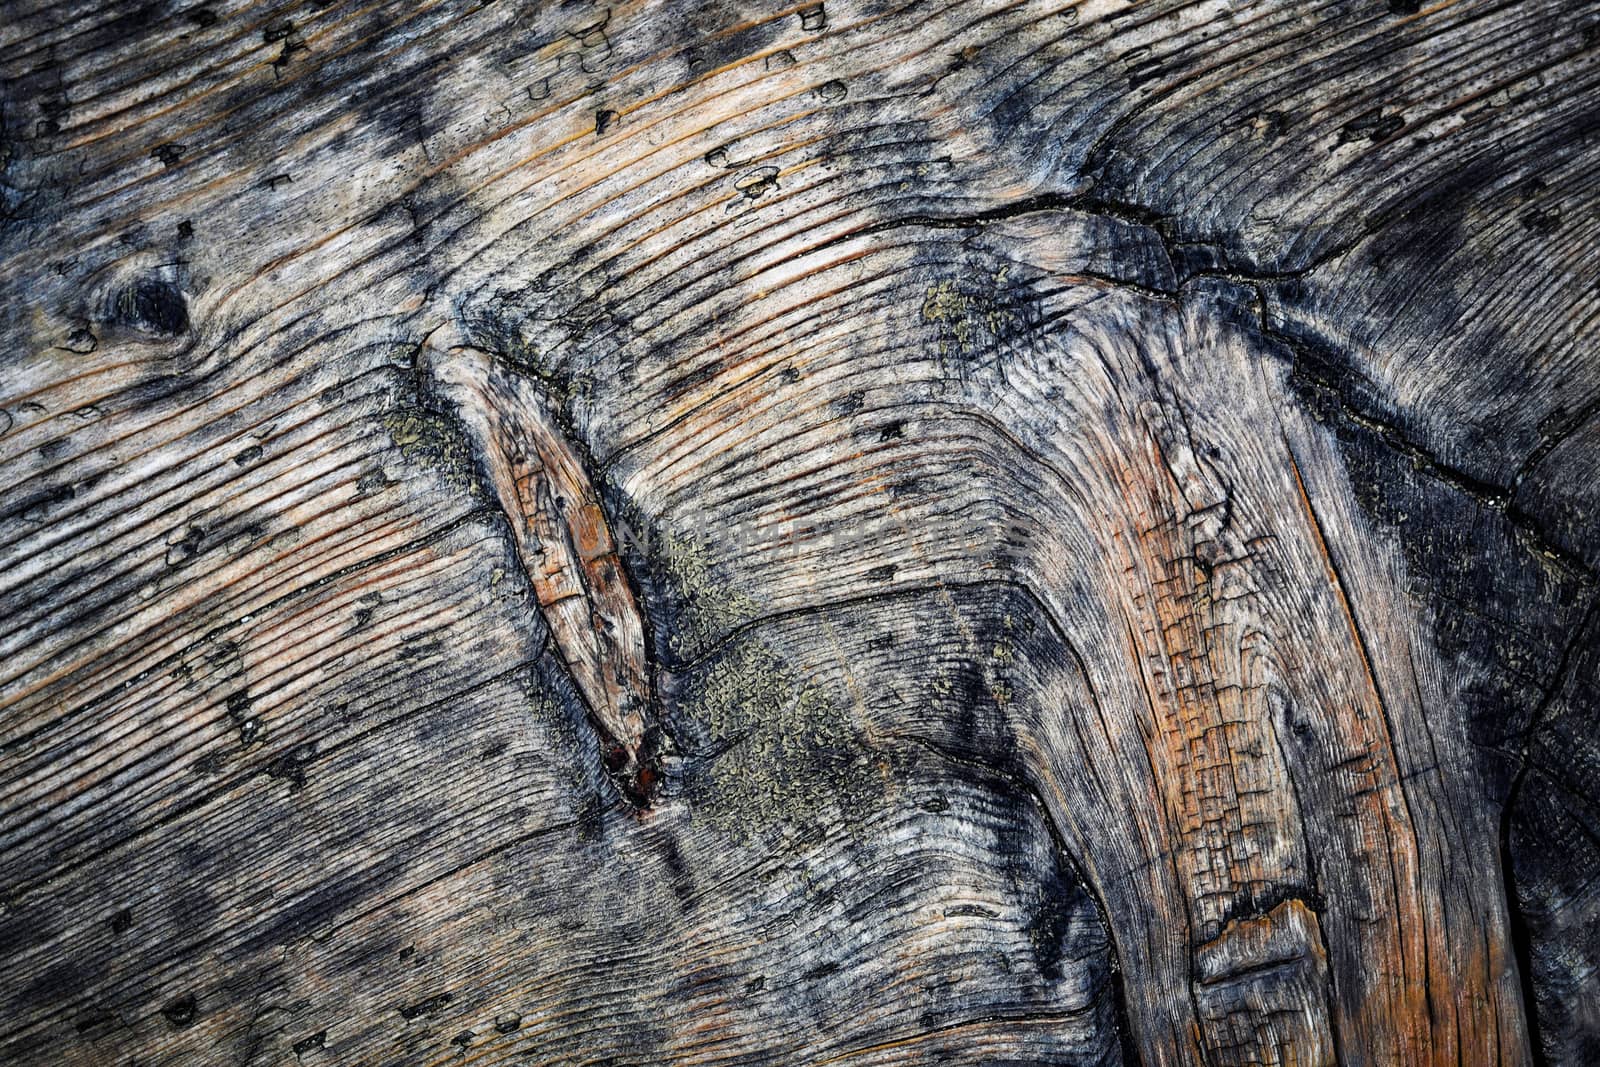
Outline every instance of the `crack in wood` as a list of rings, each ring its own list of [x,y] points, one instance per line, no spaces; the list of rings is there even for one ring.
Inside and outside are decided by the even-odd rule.
[[[1416,468],[1501,516],[1536,552],[1589,585],[1600,581],[1600,575],[1582,556],[1560,544],[1514,500],[1522,471],[1509,487],[1488,482],[1447,463],[1410,439],[1400,427],[1361,408],[1348,394],[1331,368],[1334,362],[1307,342],[1272,327],[1263,312],[1259,326],[1264,337],[1281,345],[1289,355],[1294,377],[1305,387],[1330,399],[1332,412],[1350,424],[1370,432],[1387,447],[1408,458]],[[1537,461],[1531,455],[1522,465],[1525,469]]]

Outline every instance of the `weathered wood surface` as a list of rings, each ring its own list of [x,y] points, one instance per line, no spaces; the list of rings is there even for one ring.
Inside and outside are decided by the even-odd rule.
[[[0,1060],[21,1063],[709,1063],[1588,1064],[1600,1059],[1600,359],[1594,251],[1600,231],[1600,7],[1590,3],[850,2],[802,3],[0,3],[0,960]]]

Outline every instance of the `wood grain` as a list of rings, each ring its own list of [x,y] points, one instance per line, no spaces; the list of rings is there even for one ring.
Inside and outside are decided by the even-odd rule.
[[[1586,3],[1143,0],[760,3],[0,0],[0,1060],[21,1063],[1590,1064],[1600,1053],[1600,597],[1600,377],[1594,271],[1600,11]]]

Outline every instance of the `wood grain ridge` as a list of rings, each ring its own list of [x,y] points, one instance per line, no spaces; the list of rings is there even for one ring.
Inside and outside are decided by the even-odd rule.
[[[0,1064],[67,1064],[1039,1064],[1587,1067],[1600,1062],[1600,327],[1591,255],[1600,227],[1600,3],[1497,0],[947,0],[493,2],[489,0],[0,0]]]
[[[651,724],[655,700],[640,610],[604,509],[581,456],[561,427],[554,404],[537,382],[462,341],[451,326],[434,332],[418,351],[422,391],[438,394],[434,402],[450,405],[467,434],[489,489],[510,523],[517,556],[527,574],[537,609],[598,733],[603,762],[624,795],[636,806],[648,805],[657,783],[661,732]]]

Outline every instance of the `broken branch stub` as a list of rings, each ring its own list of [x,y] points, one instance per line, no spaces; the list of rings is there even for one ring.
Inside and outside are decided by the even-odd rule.
[[[530,583],[534,603],[599,735],[602,761],[622,792],[637,807],[648,805],[657,782],[657,731],[651,727],[653,700],[651,673],[638,604],[621,561],[604,508],[579,453],[561,427],[549,398],[537,382],[497,362],[490,354],[461,342],[442,345],[432,337],[422,350],[423,371],[466,428],[489,489],[510,523],[516,555]]]

